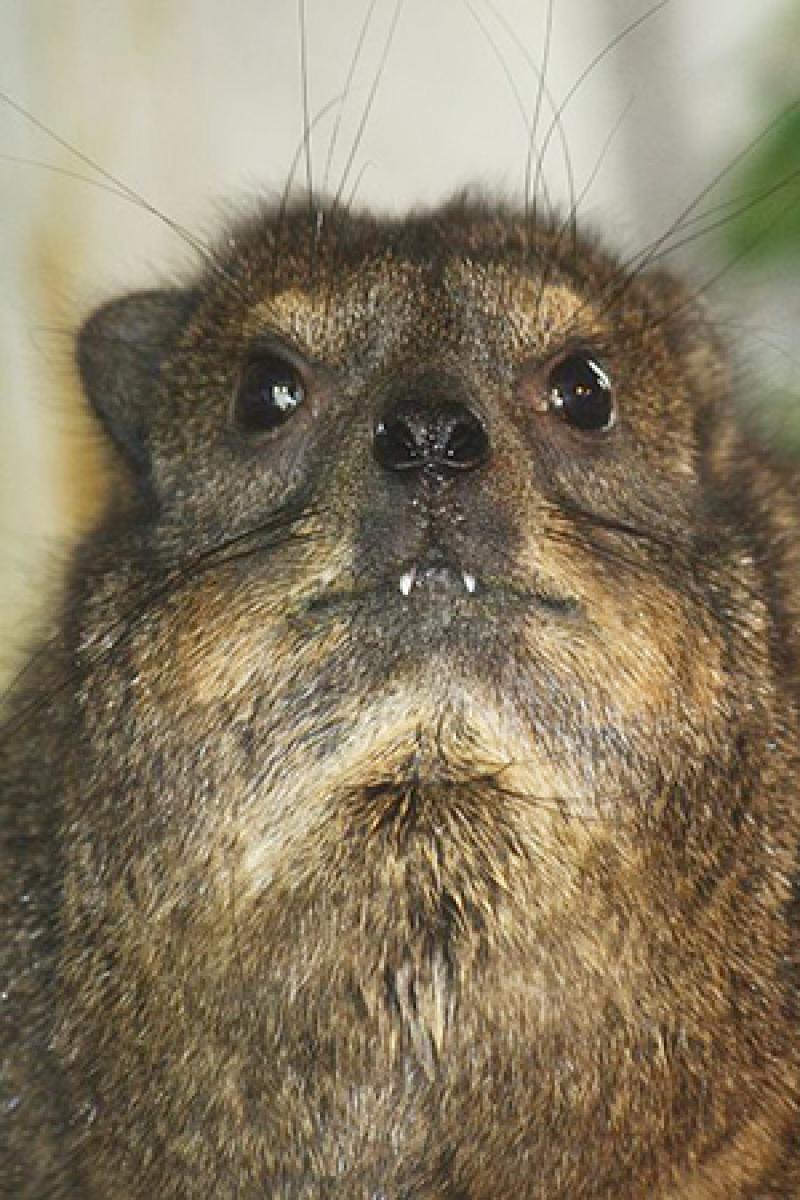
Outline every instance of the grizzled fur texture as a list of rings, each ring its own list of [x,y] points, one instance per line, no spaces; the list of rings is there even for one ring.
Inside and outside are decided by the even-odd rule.
[[[758,448],[731,411],[731,369],[699,304],[669,277],[627,269],[591,241],[468,198],[398,222],[295,205],[237,228],[187,288],[128,296],[98,311],[81,331],[77,353],[87,395],[118,450],[125,493],[75,555],[56,638],[41,648],[10,706],[2,737],[0,1192],[37,1200],[317,1200],[728,1200],[800,1197],[797,980],[798,498],[793,474]],[[596,429],[568,420],[552,372],[575,354],[602,366],[613,396],[613,419]],[[246,403],[275,397],[251,382],[274,361],[285,364],[293,410],[271,430],[249,430]]]

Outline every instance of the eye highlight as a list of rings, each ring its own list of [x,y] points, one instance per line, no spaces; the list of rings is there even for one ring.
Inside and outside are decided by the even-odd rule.
[[[567,424],[582,431],[601,432],[609,430],[615,422],[616,414],[613,391],[609,375],[589,352],[575,352],[564,358],[551,369],[548,378],[548,406],[551,411],[559,414]]]
[[[246,432],[265,432],[275,430],[289,420],[305,401],[305,389],[301,373],[296,367],[279,354],[266,352],[250,360],[244,368],[240,376],[235,397],[234,416],[239,427]]]

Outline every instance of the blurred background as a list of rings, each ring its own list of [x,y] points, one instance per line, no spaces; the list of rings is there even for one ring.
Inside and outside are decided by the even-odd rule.
[[[678,222],[667,261],[707,286],[747,367],[743,387],[787,438],[800,438],[798,340],[800,328],[800,179],[800,110],[788,108],[800,95],[800,0],[671,0],[655,5],[628,0],[477,0],[243,0],[0,0],[0,190],[3,196],[0,233],[0,640],[7,665],[55,577],[69,541],[96,513],[106,484],[96,436],[82,410],[71,361],[71,333],[91,307],[119,291],[173,277],[192,264],[192,252],[171,222],[202,236],[215,231],[224,215],[261,194],[280,195],[303,134],[302,10],[304,14],[308,108],[319,116],[311,140],[314,183],[390,211],[435,202],[469,181],[521,196],[540,70],[547,59],[538,135],[550,197],[567,211],[574,190],[582,217],[627,256],[661,238]],[[561,105],[563,130],[548,131]]]

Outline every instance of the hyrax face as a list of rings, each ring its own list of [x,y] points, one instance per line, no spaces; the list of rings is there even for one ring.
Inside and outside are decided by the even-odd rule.
[[[79,588],[80,737],[69,750],[64,971],[71,983],[59,1036],[91,1108],[92,1177],[111,1181],[121,1160],[158,1195],[181,1195],[176,1163],[190,1164],[223,1195],[319,1196],[323,1179],[347,1196],[640,1196],[739,1135],[779,1081],[776,964],[785,942],[779,816],[756,779],[767,740],[781,742],[765,627],[769,615],[725,498],[734,437],[724,403],[725,372],[690,297],[665,280],[628,275],[593,246],[476,204],[398,223],[293,210],[237,232],[195,290],[128,298],[98,313],[81,336],[86,388],[140,481],[138,514],[89,556]]]

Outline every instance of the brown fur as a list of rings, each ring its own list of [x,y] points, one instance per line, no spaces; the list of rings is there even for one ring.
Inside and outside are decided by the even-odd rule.
[[[0,1178],[15,1198],[343,1198],[358,1200],[645,1200],[800,1197],[797,1005],[797,489],[793,474],[754,445],[733,414],[729,366],[696,302],[668,277],[628,278],[602,249],[478,201],[395,222],[327,212],[320,223],[303,206],[250,221],[187,290],[129,297],[95,314],[80,336],[79,357],[88,395],[127,461],[135,492],[76,553],[59,629],[13,700],[0,754],[4,1086]],[[414,388],[423,407],[433,379],[463,389],[490,436],[488,461],[457,477],[394,478],[373,457],[373,424],[396,387]],[[230,416],[238,374],[253,345],[276,336],[305,365],[308,400],[276,434],[244,436]],[[574,345],[592,347],[613,379],[619,421],[607,435],[579,434],[547,408],[548,368]],[[400,574],[433,553],[478,579],[475,596],[427,583],[402,597]]]

